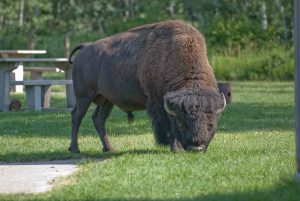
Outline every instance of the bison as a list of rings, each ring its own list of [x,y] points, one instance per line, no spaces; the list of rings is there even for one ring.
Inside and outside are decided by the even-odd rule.
[[[157,144],[170,145],[171,150],[176,151],[181,149],[205,152],[216,131],[217,123],[221,113],[227,104],[224,96],[219,91],[215,76],[207,58],[206,44],[203,35],[191,26],[179,21],[167,21],[142,26],[102,39],[75,47],[70,56],[70,61],[73,54],[80,49],[73,62],[73,83],[76,99],[76,104],[72,112],[72,126],[71,141],[69,149],[72,153],[79,153],[79,148],[77,139],[79,126],[91,103],[94,102],[97,106],[92,118],[95,127],[103,145],[103,151],[112,151],[113,149],[109,141],[105,127],[105,123],[115,105],[131,116],[132,111],[146,110],[151,118]]]

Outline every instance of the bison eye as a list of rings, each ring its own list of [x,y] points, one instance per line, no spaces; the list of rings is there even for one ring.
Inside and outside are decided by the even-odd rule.
[[[209,132],[210,131],[213,129],[213,124],[208,124],[207,128]]]

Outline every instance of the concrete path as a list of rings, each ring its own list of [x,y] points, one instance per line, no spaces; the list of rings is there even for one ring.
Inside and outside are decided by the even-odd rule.
[[[0,194],[21,193],[39,193],[49,191],[53,187],[52,182],[54,179],[60,176],[66,176],[72,174],[76,169],[76,161],[72,159],[70,160],[60,160],[43,162],[21,163],[14,163],[0,164]]]

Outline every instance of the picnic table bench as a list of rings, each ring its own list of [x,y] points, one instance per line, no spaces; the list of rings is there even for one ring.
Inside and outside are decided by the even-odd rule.
[[[62,71],[60,72],[64,71],[56,67],[24,67],[23,71],[30,72],[30,79],[33,80],[39,80],[43,79],[42,76],[44,72],[58,72]]]
[[[44,108],[49,108],[50,106],[50,87],[53,85],[71,85],[73,84],[72,80],[25,80],[23,81],[10,81],[10,85],[24,85],[25,87],[27,103],[28,109],[34,111],[41,111],[43,107]]]
[[[0,111],[8,111],[10,100],[10,85],[24,85],[27,89],[28,94],[26,95],[30,103],[28,103],[29,109],[40,111],[41,106],[45,106],[45,103],[39,102],[41,100],[42,102],[46,96],[47,98],[47,92],[46,88],[52,85],[66,85],[66,89],[67,107],[73,107],[75,104],[75,98],[73,88],[71,81],[72,77],[72,70],[71,66],[68,61],[68,58],[0,58]],[[41,63],[54,64],[60,69],[65,70],[65,80],[53,80],[43,81],[37,80],[11,81],[10,76],[11,71],[17,68],[20,63],[28,63],[26,64]]]
[[[0,50],[0,54],[2,57],[3,58],[26,58],[31,57],[38,54],[41,55],[41,54],[45,54],[48,52],[45,50],[36,50],[31,49],[27,50]],[[20,66],[19,64],[18,68],[14,69],[12,74],[15,80],[22,81],[24,76],[23,66],[20,62]],[[23,87],[21,84],[20,86],[16,86],[12,88],[14,91],[19,92],[23,92]]]

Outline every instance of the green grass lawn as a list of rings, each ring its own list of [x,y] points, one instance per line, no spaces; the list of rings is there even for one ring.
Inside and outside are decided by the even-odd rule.
[[[56,181],[54,190],[47,193],[35,195],[0,195],[0,200],[98,200],[115,201],[120,200],[131,201],[148,200],[155,201],[234,200],[300,200],[300,185],[296,184],[293,179],[296,170],[295,161],[294,106],[293,82],[233,82],[233,101],[224,111],[218,125],[218,130],[206,154],[181,152],[175,154],[169,151],[169,147],[159,147],[154,144],[150,122],[145,112],[135,113],[135,123],[128,125],[125,113],[115,108],[107,123],[107,128],[112,144],[118,150],[114,153],[102,153],[100,142],[91,120],[92,108],[82,123],[79,134],[79,143],[82,161],[79,166],[80,170],[73,175]],[[72,158],[67,149],[69,144],[70,128],[70,114],[66,112],[56,113],[38,113],[21,111],[23,112],[0,113],[0,161],[14,162],[19,161],[34,161]],[[53,102],[58,105],[64,101],[62,97],[55,97]],[[104,158],[103,162],[93,158]],[[14,96],[23,100],[23,96]]]

